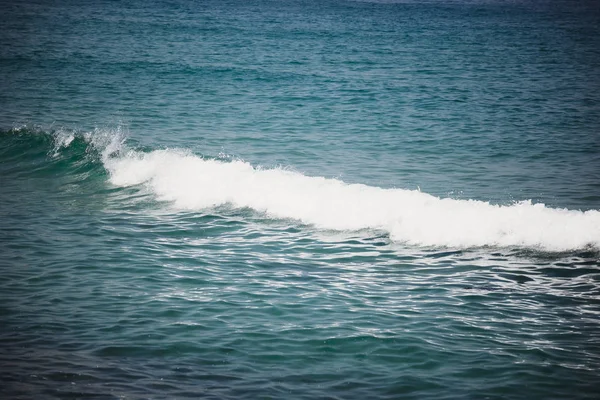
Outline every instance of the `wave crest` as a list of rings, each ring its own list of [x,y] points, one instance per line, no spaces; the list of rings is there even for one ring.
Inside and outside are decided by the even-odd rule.
[[[168,201],[178,209],[197,210],[223,205],[239,208],[250,208],[277,219],[293,219],[325,229],[340,230],[374,229],[387,231],[392,240],[422,246],[474,247],[485,246],[514,246],[556,251],[562,251],[591,247],[600,248],[600,212],[596,210],[582,211],[549,208],[542,204],[536,204],[526,201],[507,206],[494,205],[483,201],[440,198],[414,190],[387,189],[359,184],[347,184],[339,180],[306,176],[296,172],[280,169],[260,169],[242,161],[227,162],[199,157],[185,150],[157,150],[147,153],[130,151],[120,157],[106,158],[105,165],[110,174],[110,181],[116,186],[146,185],[159,200]]]

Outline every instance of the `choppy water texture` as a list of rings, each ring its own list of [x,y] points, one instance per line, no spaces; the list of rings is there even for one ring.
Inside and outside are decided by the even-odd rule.
[[[534,399],[595,399],[600,391],[600,8],[596,2],[529,1],[241,1],[103,2],[42,0],[28,3],[0,2],[0,397],[5,398],[141,398]]]

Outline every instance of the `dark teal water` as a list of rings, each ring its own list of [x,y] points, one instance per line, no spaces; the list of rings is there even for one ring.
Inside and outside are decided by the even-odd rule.
[[[21,2],[6,0],[0,4],[0,394],[1,398],[162,399],[180,398],[491,399],[595,399],[600,389],[600,5],[591,1],[266,1],[53,1]]]

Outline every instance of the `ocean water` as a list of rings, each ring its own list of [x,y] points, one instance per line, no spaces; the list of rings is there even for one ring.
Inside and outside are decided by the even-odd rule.
[[[29,1],[4,0],[0,4],[0,398],[14,399],[596,399],[600,389],[600,6],[595,1],[526,0],[384,1],[315,0]]]

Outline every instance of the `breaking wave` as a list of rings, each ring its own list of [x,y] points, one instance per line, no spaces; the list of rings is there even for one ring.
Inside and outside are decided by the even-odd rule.
[[[242,161],[226,161],[202,158],[188,151],[166,149],[146,153],[131,151],[117,158],[107,159],[105,165],[110,174],[110,181],[116,186],[146,185],[159,200],[168,201],[178,209],[199,210],[222,205],[228,205],[235,208],[251,208],[273,218],[293,219],[325,229],[340,230],[374,229],[388,231],[392,240],[414,245],[459,247],[504,246],[530,247],[553,251],[561,251],[591,247],[600,247],[600,210],[584,211],[550,208],[527,200],[507,206],[495,205],[483,201],[440,198],[415,190],[389,189],[358,184],[348,184],[339,180],[308,176],[281,168],[263,169]]]
[[[340,180],[306,175],[281,168],[265,169],[240,160],[226,160],[202,157],[188,150],[168,149],[142,151],[128,148],[123,130],[119,129],[79,132],[59,130],[48,133],[25,128],[2,132],[3,150],[0,155],[7,165],[18,165],[15,160],[36,157],[37,162],[54,163],[68,161],[71,168],[86,164],[107,173],[109,182],[118,187],[144,185],[158,201],[165,201],[177,209],[198,211],[215,207],[249,208],[275,219],[292,219],[326,230],[355,231],[369,229],[386,231],[393,241],[422,246],[441,246],[461,248],[491,246],[532,248],[547,251],[565,251],[588,248],[600,249],[600,210],[581,211],[548,207],[525,200],[511,205],[497,205],[482,201],[440,198],[416,190],[392,189],[356,184],[348,184]]]

